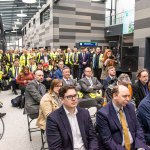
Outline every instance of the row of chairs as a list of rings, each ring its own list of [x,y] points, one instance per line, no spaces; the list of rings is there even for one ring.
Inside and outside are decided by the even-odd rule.
[[[88,109],[90,115],[93,123],[94,126],[95,124],[96,119],[96,114],[99,108],[100,109],[102,107],[100,103],[99,104],[99,99],[95,99],[89,98],[87,99],[79,99],[79,101],[78,106],[82,108]],[[27,116],[28,129],[30,141],[32,141],[31,133],[34,132],[40,131],[41,133],[41,141],[42,143],[41,150],[45,150],[49,148],[47,147],[45,147],[46,142],[45,133],[44,135],[44,130],[40,130],[42,129],[35,127],[37,128],[31,127],[31,123],[32,123],[34,119],[31,119],[28,114]]]

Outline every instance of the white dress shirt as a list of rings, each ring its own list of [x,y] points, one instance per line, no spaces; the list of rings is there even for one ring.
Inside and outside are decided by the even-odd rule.
[[[68,111],[65,107],[64,105],[64,109],[68,118],[70,125],[72,131],[73,143],[74,150],[85,150],[84,144],[82,138],[78,123],[76,115],[78,112],[78,111],[76,108],[75,111],[73,114]]]
[[[93,83],[91,77],[89,78],[90,77],[86,77],[88,80],[91,86],[93,86]]]

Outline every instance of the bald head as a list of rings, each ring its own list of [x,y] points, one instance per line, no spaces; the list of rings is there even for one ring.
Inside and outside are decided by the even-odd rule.
[[[38,82],[42,82],[43,81],[43,77],[44,77],[43,71],[39,70],[38,69],[35,73],[34,77],[36,81],[37,79]]]
[[[114,104],[118,107],[120,108],[125,106],[129,103],[127,102],[130,102],[130,94],[129,90],[126,86],[120,85],[116,86],[115,86],[112,91],[113,99]]]

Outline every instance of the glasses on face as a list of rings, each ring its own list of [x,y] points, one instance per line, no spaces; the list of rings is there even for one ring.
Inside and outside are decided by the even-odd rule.
[[[70,95],[63,97],[66,98],[69,100],[72,100],[73,98],[77,99],[78,98],[78,94],[74,94],[76,95]]]

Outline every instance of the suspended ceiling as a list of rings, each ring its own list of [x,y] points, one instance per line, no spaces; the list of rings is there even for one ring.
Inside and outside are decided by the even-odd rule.
[[[36,0],[37,2],[32,4],[28,4],[21,1],[23,0],[0,0],[0,14],[2,18],[3,27],[5,31],[5,32],[14,30],[12,29],[15,25],[15,22],[16,22],[18,18],[20,23],[21,21],[21,25],[16,25],[16,26],[20,28],[18,29],[19,31],[22,27],[23,26],[28,22],[39,9],[39,1],[40,1],[40,7],[41,5],[41,8],[44,3],[45,5],[47,0],[40,0]],[[21,9],[25,15],[26,13],[27,15],[26,17],[22,17],[22,18],[16,15],[21,13]]]

